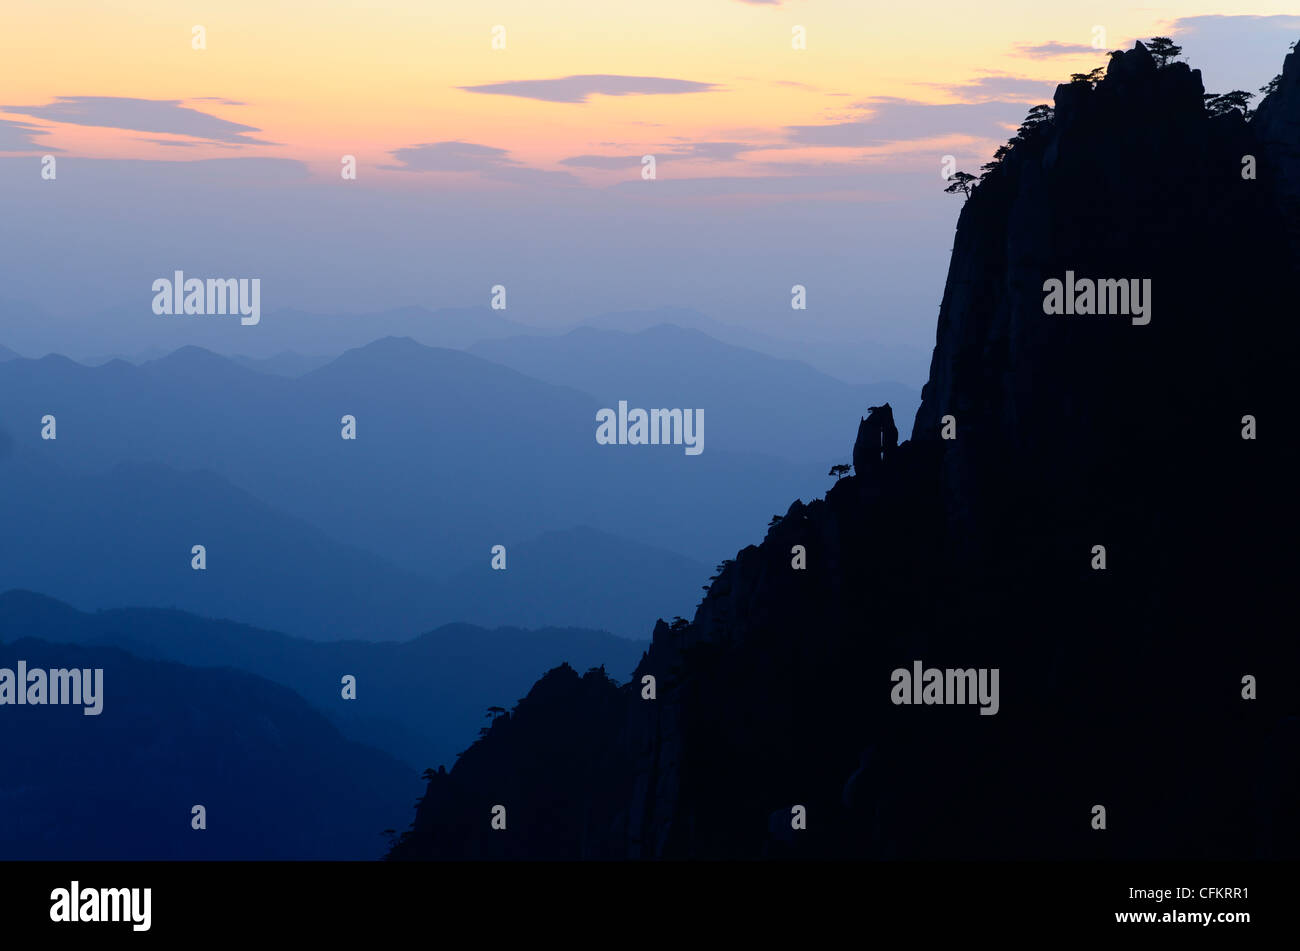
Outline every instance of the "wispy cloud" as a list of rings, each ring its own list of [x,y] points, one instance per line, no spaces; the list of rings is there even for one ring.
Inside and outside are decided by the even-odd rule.
[[[870,111],[870,115],[849,121],[820,125],[786,126],[787,139],[795,145],[823,147],[871,147],[901,142],[955,135],[994,138],[1005,137],[1005,127],[1017,123],[1025,112],[1024,103],[999,101],[953,104],[933,104],[893,97],[876,97],[855,105]]]
[[[715,161],[734,161],[740,153],[763,147],[747,143],[730,141],[702,141],[700,142],[689,142],[673,148],[670,154],[690,159],[705,159]]]
[[[1200,70],[1205,78],[1206,88],[1217,91],[1234,89],[1255,90],[1280,71],[1290,46],[1300,35],[1300,15],[1203,15],[1176,19],[1160,32],[1175,38],[1184,51],[1182,59]]]
[[[531,167],[511,157],[507,149],[460,141],[443,141],[422,144],[391,150],[389,154],[399,163],[379,166],[385,170],[423,172],[474,172],[487,179],[521,184],[554,186],[579,184],[578,180],[568,172],[547,170]]]
[[[1055,40],[1040,44],[1032,44],[1020,43],[1014,47],[1018,55],[1034,58],[1047,58],[1061,56],[1072,56],[1084,54],[1095,54],[1103,57],[1110,50],[1099,50],[1087,44],[1080,44],[1062,43]]]
[[[576,103],[586,102],[592,95],[620,96],[681,94],[710,91],[719,88],[715,84],[668,78],[589,74],[550,79],[510,81],[480,85],[456,87],[462,90],[479,93],[513,96],[551,102]]]
[[[247,134],[262,131],[254,127],[234,122],[182,105],[183,100],[154,100],[120,97],[62,96],[45,105],[8,105],[0,107],[2,111],[39,118],[59,123],[188,136],[193,138],[245,145],[272,145],[277,144],[254,138]]]
[[[775,198],[793,196],[823,196],[831,194],[851,195],[861,200],[878,201],[898,201],[900,196],[895,179],[868,173],[860,167],[846,168],[833,166],[821,172],[811,169],[801,169],[798,174],[693,177],[676,179],[660,177],[654,189],[671,196],[721,197],[726,196],[766,196]],[[618,193],[633,193],[642,183],[627,182],[614,186]]]
[[[48,134],[50,130],[20,122],[0,119],[0,152],[25,151],[57,152],[62,151],[54,147],[36,142],[33,137]]]
[[[309,167],[300,160],[258,156],[234,156],[191,160],[144,158],[109,158],[75,157],[66,160],[75,163],[75,179],[83,185],[93,185],[116,191],[130,189],[132,194],[148,195],[154,189],[164,187],[186,188],[199,184],[220,186],[232,190],[221,193],[228,198],[236,194],[250,194],[247,189],[264,186],[278,188],[282,185],[308,183],[311,178]],[[31,157],[0,158],[0,180],[10,173],[7,163],[31,162]],[[64,168],[60,164],[59,173],[62,181]]]
[[[1229,15],[1216,14],[1180,18],[1174,21],[1171,33],[1182,35],[1201,32],[1212,32],[1216,30],[1231,31],[1240,36],[1265,32],[1280,33],[1292,35],[1300,31],[1300,16],[1292,15]]]
[[[494,165],[516,163],[505,149],[459,141],[432,142],[392,150],[390,154],[402,165],[386,165],[380,167],[392,170],[469,172],[477,172]]]
[[[633,167],[641,164],[641,156],[633,155],[610,155],[585,154],[567,157],[560,160],[558,164],[571,167],[588,168],[607,170],[615,170]]]
[[[951,84],[926,82],[916,84],[942,90],[966,103],[977,103],[997,101],[1019,101],[1035,103],[1050,99],[1058,83],[999,73],[978,77],[963,83]]]
[[[641,152],[626,155],[586,154],[571,156],[561,160],[559,164],[566,166],[607,170],[618,170],[640,165],[643,154],[653,154],[660,159],[673,158],[685,160],[700,160],[720,162],[736,161],[740,153],[767,148],[783,148],[783,145],[772,146],[730,141],[700,141],[675,144],[665,147],[650,147]]]

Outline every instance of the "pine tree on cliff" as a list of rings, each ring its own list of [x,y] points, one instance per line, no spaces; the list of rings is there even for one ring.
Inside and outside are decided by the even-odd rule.
[[[1155,61],[1158,68],[1162,68],[1168,65],[1183,52],[1182,47],[1175,45],[1169,37],[1153,37],[1147,45],[1147,49]]]

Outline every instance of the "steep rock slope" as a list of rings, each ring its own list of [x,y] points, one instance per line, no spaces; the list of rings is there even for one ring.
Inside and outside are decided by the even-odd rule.
[[[1284,395],[1295,359],[1295,130],[1300,57],[1288,56],[1279,88],[1250,124],[1238,113],[1208,115],[1199,73],[1180,63],[1160,68],[1142,44],[1112,57],[1104,80],[1059,86],[1051,119],[1026,132],[972,194],[959,219],[930,374],[910,440],[897,447],[872,444],[889,428],[876,418],[854,454],[859,470],[809,506],[799,503],[720,573],[692,621],[657,625],[651,647],[623,693],[620,739],[593,745],[584,766],[587,796],[558,804],[584,835],[541,844],[529,854],[680,858],[821,857],[1265,857],[1297,854],[1300,742],[1287,576],[1297,519],[1289,481],[1293,432]],[[512,750],[489,734],[437,784],[393,858],[498,855],[453,830],[487,836],[491,775],[511,761]],[[923,666],[998,670],[997,714],[973,704],[895,704],[892,671]],[[1076,279],[1137,281],[1143,314],[1047,314],[1046,281]],[[577,696],[556,700],[550,714],[520,704],[511,721],[574,718],[582,708]],[[514,790],[517,799],[544,801],[571,773]],[[1246,155],[1257,159],[1257,177],[1243,177]],[[1258,438],[1242,438],[1250,416]]]

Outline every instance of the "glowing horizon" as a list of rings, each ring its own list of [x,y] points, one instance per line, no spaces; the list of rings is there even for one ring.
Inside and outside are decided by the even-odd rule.
[[[985,122],[986,132],[932,130],[873,143],[832,145],[793,141],[789,129],[870,118],[872,102],[895,99],[930,105],[1010,105],[1050,101],[1051,90],[1071,73],[1104,64],[1108,50],[1131,46],[1134,39],[1173,32],[1174,19],[1215,14],[1212,3],[1163,4],[1140,11],[1106,0],[1089,13],[1106,32],[1102,49],[1091,49],[1093,24],[1024,1],[977,14],[951,0],[923,9],[872,10],[850,0],[764,4],[727,0],[665,0],[648,10],[569,0],[538,5],[508,0],[479,11],[404,2],[364,11],[296,2],[267,4],[233,0],[214,10],[181,13],[162,0],[103,6],[72,0],[55,21],[44,4],[20,1],[9,14],[0,54],[10,67],[0,115],[27,143],[0,154],[164,161],[256,156],[301,161],[315,180],[337,177],[341,155],[354,155],[369,183],[503,187],[512,177],[484,178],[468,167],[418,172],[387,170],[398,151],[432,143],[459,143],[501,153],[482,153],[519,180],[526,169],[555,184],[609,185],[638,174],[639,164],[603,168],[600,160],[654,154],[678,177],[755,176],[774,163],[888,163],[920,150],[987,153],[1014,117]],[[251,128],[244,142],[199,133],[76,123],[56,111],[61,100],[80,96],[174,103],[214,120]],[[701,84],[700,90],[603,94],[598,80],[579,102],[496,93],[491,87],[587,76],[665,80],[661,85]],[[1023,49],[1050,43],[1079,47],[1063,54],[1032,56]],[[1283,3],[1263,2],[1252,15],[1286,15]],[[792,49],[793,27],[806,29],[807,49]],[[493,26],[505,27],[505,49],[492,49]],[[194,25],[203,26],[206,49],[192,48]],[[731,143],[700,151],[694,143]],[[992,96],[975,87],[984,78]]]

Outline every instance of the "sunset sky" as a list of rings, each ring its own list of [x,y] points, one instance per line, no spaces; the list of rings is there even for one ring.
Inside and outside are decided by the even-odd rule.
[[[1222,3],[1049,5],[1016,1],[973,12],[969,3],[869,4],[856,0],[792,0],[782,3],[729,0],[657,0],[652,4],[519,0],[487,4],[274,2],[233,0],[210,4],[10,2],[0,49],[6,68],[4,118],[44,132],[28,136],[33,146],[85,156],[160,159],[228,157],[234,152],[301,160],[321,177],[334,177],[341,154],[355,154],[367,172],[392,163],[393,151],[434,142],[463,142],[507,151],[511,161],[600,183],[637,170],[592,169],[565,159],[664,153],[682,176],[743,175],[766,163],[833,161],[972,142],[975,125],[935,112],[932,124],[893,122],[876,143],[864,134],[833,147],[798,128],[880,117],[881,99],[940,104],[1041,100],[1069,72],[1104,62],[1106,50],[1173,28],[1176,20],[1222,12]],[[57,110],[58,99],[94,96],[156,101],[151,111],[102,104]],[[612,78],[545,83],[574,76],[642,78],[623,96]],[[1251,13],[1287,14],[1288,4],[1264,0]],[[204,27],[206,49],[193,49],[193,26]],[[504,27],[505,50],[492,49],[492,29]],[[1095,25],[1105,29],[1103,51],[1091,50]],[[804,27],[807,49],[791,48],[796,26]]]
[[[616,268],[598,267],[612,293],[583,297],[557,261],[530,270],[557,285],[533,317],[542,323],[576,307],[691,306],[733,321],[762,309],[743,293],[753,280],[735,273],[724,296],[715,278],[690,271],[700,252],[689,235],[707,234],[710,248],[734,248],[761,235],[773,254],[810,254],[809,270],[908,248],[908,259],[883,262],[880,274],[906,276],[878,288],[891,307],[905,297],[924,329],[932,318],[957,202],[941,194],[939,167],[945,153],[974,172],[1035,102],[1050,102],[1056,83],[1106,61],[1106,52],[1154,35],[1174,35],[1212,90],[1255,89],[1279,70],[1288,42],[1300,35],[1293,4],[1263,0],[1230,15],[1221,0],[1133,5],[1117,2],[865,3],[860,0],[657,0],[653,3],[510,0],[480,3],[225,1],[212,3],[7,0],[0,32],[0,186],[25,239],[6,256],[20,264],[0,299],[37,301],[54,314],[132,300],[138,281],[99,239],[138,229],[138,243],[171,228],[154,252],[175,246],[182,219],[204,232],[208,256],[231,215],[274,209],[311,227],[306,208],[345,201],[354,228],[373,235],[374,265],[391,273],[377,289],[289,266],[297,292],[279,296],[282,306],[392,307],[415,301],[402,260],[422,226],[406,218],[421,201],[443,223],[478,217],[483,228],[460,224],[466,257],[482,257],[490,241],[506,259],[505,231],[520,241],[562,216],[566,259],[602,253],[615,219],[636,227],[649,243],[682,248],[679,295],[645,296],[662,278],[642,285]],[[100,235],[79,248],[87,271],[51,285],[39,262],[68,251],[69,230]],[[837,309],[823,329],[861,324],[843,311],[863,288],[831,290]],[[47,153],[59,159],[59,194],[42,193],[37,163]],[[427,305],[479,303],[476,289],[453,288]],[[170,187],[188,190],[165,209],[142,210]],[[357,157],[357,181],[344,184],[338,172],[344,154]],[[640,180],[643,154],[656,155],[656,182]],[[505,49],[491,48],[495,26],[505,27]],[[806,49],[791,48],[795,27],[805,30]],[[846,215],[845,205],[895,206]],[[202,26],[206,49],[193,49],[193,27]],[[464,261],[444,272],[453,285]],[[322,188],[354,190],[321,198]],[[401,247],[378,247],[400,233]]]

